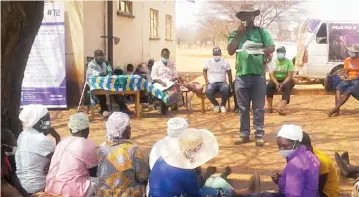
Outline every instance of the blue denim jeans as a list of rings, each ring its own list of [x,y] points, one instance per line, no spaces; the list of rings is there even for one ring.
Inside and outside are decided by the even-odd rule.
[[[201,197],[217,197],[218,195],[219,189],[208,187],[201,187],[200,190]],[[225,188],[223,188],[224,193],[226,197],[230,197],[235,196],[235,194],[233,190]]]
[[[255,131],[255,137],[264,137],[264,108],[265,104],[266,84],[265,76],[257,75],[246,75],[237,77],[235,81],[234,86],[236,97],[238,103],[240,115],[240,137],[249,137],[250,133],[250,105],[252,101],[253,119],[253,124]]]
[[[219,104],[216,99],[215,96],[217,92],[221,93],[222,97],[221,107],[222,106],[226,106],[227,101],[228,101],[230,90],[229,85],[225,82],[217,82],[215,83],[209,83],[206,92],[206,94],[208,98],[214,106],[219,106]]]

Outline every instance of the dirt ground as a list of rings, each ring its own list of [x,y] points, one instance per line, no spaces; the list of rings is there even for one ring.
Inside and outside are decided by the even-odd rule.
[[[213,132],[216,136],[220,146],[220,154],[212,161],[208,164],[218,167],[221,170],[228,165],[233,167],[233,174],[229,177],[234,180],[234,186],[241,188],[246,188],[248,179],[256,169],[261,175],[262,185],[263,190],[271,190],[277,187],[271,182],[270,175],[274,170],[283,168],[285,161],[279,154],[276,144],[276,134],[281,125],[285,123],[294,123],[302,126],[311,135],[313,143],[318,149],[325,152],[334,160],[334,152],[338,152],[349,151],[351,162],[359,165],[358,153],[359,145],[358,141],[359,137],[358,133],[359,129],[359,115],[358,102],[351,98],[343,108],[341,117],[327,118],[326,113],[329,108],[333,106],[333,96],[293,96],[292,101],[288,107],[289,114],[286,116],[280,116],[277,114],[266,114],[265,119],[266,143],[265,147],[255,147],[254,143],[238,146],[232,144],[238,137],[239,120],[238,115],[231,112],[223,114],[217,114],[211,111],[209,101],[207,101],[206,106],[208,110],[205,114],[200,112],[200,103],[199,99],[195,97],[193,104],[193,112],[187,112],[183,107],[177,112],[173,112],[166,116],[161,116],[154,110],[142,113],[142,119],[131,119],[132,135],[132,139],[135,141],[147,152],[154,143],[166,135],[166,123],[168,119],[175,116],[179,116],[187,119],[189,123],[190,127],[207,129]],[[52,111],[51,114],[55,129],[64,137],[69,135],[67,128],[67,122],[69,115],[75,113],[75,108],[67,111]],[[100,115],[96,114],[95,118],[90,127],[91,131],[89,139],[99,144],[104,141],[105,127],[105,121]],[[341,196],[349,196],[353,180],[349,180],[343,179],[341,183]],[[275,102],[278,103],[278,95]],[[85,107],[82,110],[86,111]]]
[[[274,170],[279,170],[283,168],[285,164],[285,160],[280,156],[276,143],[276,134],[283,123],[294,123],[300,125],[310,134],[315,147],[325,152],[334,160],[334,152],[338,152],[349,151],[351,162],[359,165],[359,105],[358,101],[352,98],[342,107],[342,115],[338,117],[328,118],[326,115],[327,111],[334,105],[334,96],[293,96],[288,107],[289,112],[287,116],[280,116],[277,114],[266,114],[265,119],[265,134],[266,147],[255,147],[254,142],[245,145],[237,146],[232,144],[239,136],[239,119],[238,115],[231,112],[223,114],[216,114],[210,111],[211,106],[208,100],[206,102],[207,111],[204,113],[200,112],[201,107],[199,98],[194,97],[193,104],[193,112],[188,112],[183,108],[176,112],[172,112],[166,116],[161,116],[155,110],[143,111],[141,119],[135,119],[131,120],[132,133],[132,139],[138,143],[144,151],[148,152],[153,144],[158,140],[166,136],[166,128],[168,119],[172,117],[179,116],[188,120],[190,127],[207,129],[213,132],[217,138],[220,146],[220,154],[208,165],[214,165],[221,170],[228,165],[233,167],[233,172],[230,178],[234,180],[234,186],[237,188],[243,188],[247,187],[247,181],[255,170],[261,174],[262,187],[263,191],[276,189],[276,185],[271,182],[270,176]],[[176,55],[176,65],[179,72],[190,74],[192,79],[201,74],[205,60],[211,58],[211,49],[195,49],[187,50],[179,49]],[[69,135],[67,124],[68,117],[72,114],[76,112],[76,109],[71,109],[67,111],[52,111],[51,114],[55,129],[64,137]],[[91,131],[89,139],[99,144],[103,142],[105,133],[105,120],[97,113],[94,120],[90,125]],[[340,190],[341,196],[350,196],[353,180],[342,179]],[[232,67],[234,64],[234,58],[225,56],[230,60]],[[274,104],[279,102],[279,96],[275,96]],[[196,81],[203,82],[203,77],[198,77]],[[85,106],[81,110],[86,111]]]

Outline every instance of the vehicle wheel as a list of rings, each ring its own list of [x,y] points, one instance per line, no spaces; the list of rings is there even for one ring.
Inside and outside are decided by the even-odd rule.
[[[341,64],[336,66],[331,70],[330,74],[333,75],[335,74],[339,76],[343,76],[344,74],[344,66],[345,65]]]

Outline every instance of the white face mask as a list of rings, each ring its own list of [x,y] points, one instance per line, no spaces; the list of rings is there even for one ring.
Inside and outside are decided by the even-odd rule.
[[[356,59],[357,58],[359,53],[349,52],[349,56],[353,59]]]
[[[213,56],[213,57],[215,61],[219,61],[221,57],[222,56]]]
[[[294,142],[292,149],[288,150],[281,150],[279,151],[281,155],[285,158],[287,158],[295,152],[297,148],[295,148],[295,146],[296,142]]]
[[[296,151],[292,149],[290,150],[281,150],[279,151],[281,155],[285,158],[287,158],[295,152]]]

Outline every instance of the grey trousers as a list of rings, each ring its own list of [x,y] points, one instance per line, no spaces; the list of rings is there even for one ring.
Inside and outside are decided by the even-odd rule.
[[[257,75],[246,75],[237,77],[234,83],[234,87],[237,101],[239,107],[240,117],[240,137],[249,137],[250,133],[250,105],[252,101],[253,119],[253,124],[255,131],[255,137],[263,137],[264,133],[264,108],[265,104],[266,84],[265,76]]]

